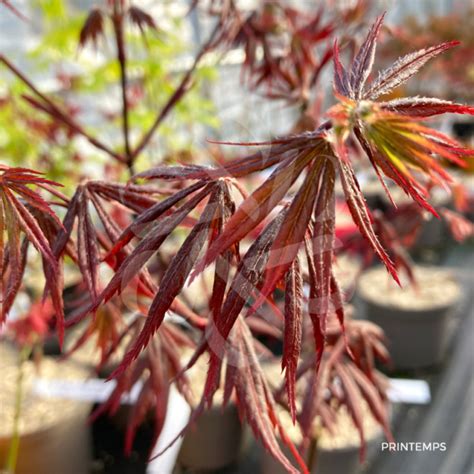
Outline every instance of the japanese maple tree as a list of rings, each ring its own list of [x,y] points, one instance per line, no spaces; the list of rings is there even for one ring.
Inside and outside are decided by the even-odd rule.
[[[389,434],[380,381],[373,375],[373,356],[364,362],[361,345],[383,355],[377,329],[352,325],[344,338],[344,298],[332,269],[336,232],[336,185],[340,183],[350,214],[359,231],[396,281],[401,260],[367,205],[354,168],[353,155],[363,153],[391,198],[385,179],[393,181],[420,207],[438,216],[428,199],[432,183],[449,187],[452,181],[443,164],[444,159],[461,167],[470,150],[425,124],[427,118],[445,113],[474,114],[474,107],[434,98],[384,99],[384,95],[408,80],[429,60],[458,44],[453,40],[400,57],[391,67],[372,77],[377,39],[383,24],[383,15],[377,18],[348,67],[344,67],[338,42],[317,58],[312,47],[331,38],[338,25],[323,22],[321,11],[309,18],[276,2],[251,16],[239,11],[233,1],[210,2],[216,25],[149,128],[133,141],[130,122],[128,53],[124,32],[130,22],[144,32],[157,27],[150,14],[122,0],[111,0],[90,12],[80,34],[80,45],[95,42],[110,31],[115,41],[120,78],[123,147],[116,149],[89,132],[51,96],[43,93],[8,59],[0,55],[0,61],[30,89],[29,104],[100,150],[132,175],[128,183],[93,180],[80,182],[70,198],[57,191],[58,185],[36,171],[0,165],[0,263],[2,267],[2,321],[6,319],[25,276],[27,247],[31,244],[41,256],[46,280],[45,293],[54,308],[60,342],[65,328],[87,319],[88,324],[76,347],[97,332],[103,365],[126,338],[126,354],[110,376],[118,381],[112,396],[99,410],[117,410],[122,394],[130,390],[137,380],[147,374],[131,419],[126,446],[130,451],[135,429],[150,409],[155,413],[157,438],[165,417],[170,379],[186,398],[190,393],[185,371],[207,353],[209,366],[203,394],[192,420],[212,404],[216,390],[223,384],[225,404],[234,398],[241,413],[263,444],[290,472],[297,472],[282,450],[279,439],[287,443],[304,473],[307,468],[277,417],[274,396],[263,374],[258,355],[266,351],[253,335],[271,328],[258,314],[264,305],[272,308],[283,319],[283,358],[289,411],[308,433],[314,418],[325,414],[310,404],[315,385],[330,374],[339,377],[346,392],[345,401],[357,427],[361,430],[360,414],[354,401],[365,397],[374,416]],[[210,51],[244,43],[246,51],[245,72],[252,88],[265,84],[267,95],[307,106],[310,90],[318,85],[321,70],[332,57],[334,68],[333,84],[335,103],[312,130],[259,143],[227,143],[241,147],[257,147],[255,152],[220,162],[219,166],[159,164],[135,175],[134,163],[179,101],[185,97],[201,59]],[[63,278],[66,258],[79,269],[86,298],[71,318],[64,315]],[[211,281],[205,309],[196,312],[183,298],[183,289],[195,279]],[[282,16],[294,40],[287,57],[275,57],[268,42]],[[311,393],[304,398],[303,412],[297,416],[296,381],[308,370],[312,375]],[[267,171],[268,177],[248,195],[241,183],[247,176]],[[176,252],[167,251],[164,244],[178,233],[185,236]],[[303,346],[306,321],[310,322],[313,346],[309,352]],[[190,335],[166,315],[178,314],[192,330]],[[179,351],[185,346],[195,349],[191,360],[184,364]],[[327,321],[335,314],[340,326],[337,339]],[[275,304],[275,294],[284,292],[284,305]],[[65,209],[61,220],[52,208]],[[131,318],[119,317],[126,310],[133,313]],[[254,52],[263,47],[263,60]],[[132,301],[124,296],[131,287]],[[113,275],[106,280],[103,268]]]

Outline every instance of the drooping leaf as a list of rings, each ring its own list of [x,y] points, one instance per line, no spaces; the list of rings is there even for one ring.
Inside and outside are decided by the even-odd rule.
[[[8,238],[15,246],[14,250],[13,245],[9,245],[7,256],[8,258],[8,271],[4,271],[2,274],[2,299],[1,306],[0,323],[4,322],[10,310],[21,287],[22,280],[25,272],[28,247],[28,240],[24,239],[18,254],[17,253],[16,235],[9,233]],[[6,275],[5,282],[3,280]]]
[[[371,147],[369,143],[362,134],[360,129],[358,127],[353,131],[356,137],[370,161],[376,173],[376,175],[385,192],[387,197],[394,207],[396,207],[396,204],[388,187],[385,181],[382,176],[380,168],[387,169],[376,160],[376,153]],[[388,174],[387,172],[384,174]]]
[[[61,226],[61,222],[57,216],[52,210],[49,204],[42,198],[40,194],[32,190],[22,183],[17,181],[10,181],[9,188],[17,194],[22,199],[33,209],[38,210],[38,217],[45,214],[52,218],[55,222]],[[47,183],[40,183],[36,183],[39,188],[43,186]],[[48,190],[50,190],[53,191],[50,187]]]
[[[335,171],[333,162],[327,158],[322,171],[321,183],[316,202],[313,229],[311,235],[311,259],[308,260],[310,281],[310,298],[308,308],[313,327],[316,351],[316,368],[320,364],[324,348],[327,320],[331,310],[331,283],[335,233],[335,198],[334,194],[335,180]]]
[[[385,250],[381,245],[373,229],[367,205],[363,196],[352,169],[348,164],[338,160],[339,175],[342,183],[346,201],[355,224],[357,225],[361,233],[368,241],[376,253],[385,265],[387,269],[394,279],[399,282],[396,270]]]
[[[96,298],[98,293],[98,267],[100,260],[99,255],[99,251],[97,243],[97,236],[88,209],[87,189],[83,189],[80,193],[78,204],[78,250],[79,266],[86,283],[88,290],[93,298]]]
[[[348,372],[348,376],[354,380],[363,396],[373,416],[383,429],[386,438],[389,442],[393,442],[393,437],[389,425],[390,423],[386,408],[383,403],[377,390],[370,379],[354,364],[347,364],[346,368]]]
[[[44,272],[47,273],[46,267],[50,267],[52,271],[48,284],[53,287],[57,286],[58,264],[51,248],[51,244],[40,223],[42,218],[53,220],[58,227],[61,225],[57,217],[35,187],[47,186],[51,188],[58,184],[42,177],[41,173],[25,168],[16,168],[0,165],[0,191],[1,207],[0,230],[2,234],[1,240],[2,270],[8,275],[7,280],[3,288],[1,321],[4,320],[15,299],[20,287],[25,268],[27,241],[31,242],[43,259]],[[22,232],[26,239],[22,248],[20,242]],[[7,243],[4,243],[4,234],[6,230]],[[58,316],[58,328],[62,327]]]
[[[113,376],[122,373],[132,361],[137,358],[141,350],[145,347],[152,336],[157,331],[176,296],[180,293],[201,251],[209,236],[209,231],[212,223],[218,218],[223,206],[224,193],[223,189],[224,183],[218,183],[210,196],[205,209],[199,221],[193,228],[181,247],[170,263],[162,279],[157,293],[150,307],[144,327],[130,350],[125,356],[118,369],[114,372]]]
[[[151,224],[163,215],[183,199],[203,187],[206,183],[201,181],[182,190],[181,190],[164,200],[155,204],[139,215],[130,226],[126,228],[116,240],[112,248],[107,254],[106,259],[113,257],[121,250],[136,236],[140,237],[146,234]]]
[[[306,465],[286,434],[278,419],[273,398],[261,369],[254,349],[250,332],[243,321],[239,321],[236,328],[235,344],[238,345],[236,355],[240,360],[236,363],[237,371],[234,381],[239,411],[248,422],[257,439],[260,440],[273,457],[283,465],[288,472],[293,473],[301,472],[308,473]],[[277,439],[275,431],[277,431],[282,441],[289,449],[298,464],[301,471],[296,470],[283,453]]]
[[[341,386],[344,393],[344,403],[348,409],[350,415],[359,434],[360,442],[360,459],[362,463],[365,458],[366,444],[363,423],[362,403],[363,399],[357,388],[356,384],[344,364],[336,364],[336,370],[341,382]]]
[[[185,203],[173,213],[154,222],[153,226],[131,253],[126,258],[121,264],[110,281],[94,303],[94,308],[96,308],[102,303],[110,299],[116,292],[120,291],[127,286],[132,279],[138,274],[146,263],[166,239],[183,220],[214,188],[214,184],[209,184],[199,193]]]
[[[388,155],[383,153],[369,142],[364,136],[360,130],[356,129],[355,132],[357,139],[366,153],[379,178],[379,181],[382,183],[387,195],[394,206],[396,205],[380,173],[379,168],[384,174],[395,182],[423,208],[437,216],[436,212],[426,199],[427,193],[424,187],[414,180],[411,174],[407,173],[405,167],[401,167],[398,161],[393,162],[391,159],[392,155]],[[399,165],[397,169],[397,164]]]
[[[157,29],[156,24],[151,15],[139,8],[135,6],[131,6],[128,10],[129,17],[131,22],[139,28],[142,34],[146,33],[145,32],[145,28],[149,28],[156,31]]]
[[[226,250],[223,255],[218,257],[216,263],[215,268],[213,285],[211,295],[209,301],[209,308],[211,312],[211,316],[214,320],[219,317],[224,299],[230,275],[232,259],[234,255],[238,254],[238,248]],[[222,210],[219,217],[215,221],[213,232],[209,240],[210,244],[219,236],[228,220],[235,211],[235,205],[227,189],[225,187],[222,205]]]
[[[324,185],[323,181],[320,182],[325,166],[325,158],[321,157],[311,167],[308,172],[304,182],[292,202],[286,214],[285,220],[282,224],[273,244],[270,250],[270,255],[266,266],[265,279],[258,299],[253,308],[258,307],[263,301],[275,288],[278,282],[289,269],[297,255],[299,249],[302,245],[314,207],[315,199],[317,195],[319,187]]]
[[[223,251],[243,238],[263,220],[267,217],[274,208],[278,205],[292,185],[306,166],[317,156],[318,145],[322,147],[323,143],[316,143],[313,149],[303,152],[301,156],[292,160],[284,166],[278,167],[270,177],[255,191],[246,199],[242,203],[225,226],[223,233],[218,237],[208,250],[204,258],[197,267],[197,272],[201,271],[217,257]]]
[[[383,335],[380,328],[369,322],[348,320],[345,336],[343,330],[335,325],[328,326],[327,334],[327,345],[319,371],[315,364],[315,354],[308,354],[300,365],[297,375],[299,382],[303,382],[302,410],[298,419],[305,441],[314,435],[314,424],[316,419],[331,434],[342,409],[346,410],[362,441],[360,455],[364,455],[365,424],[363,420],[369,411],[384,431],[388,441],[393,439],[390,429],[387,399],[387,384],[383,376],[375,369],[375,361],[381,353],[381,361],[386,362],[385,356],[387,352],[383,344]]]
[[[144,420],[151,410],[153,410],[154,416],[154,429],[151,443],[153,447],[162,431],[167,411],[170,387],[167,360],[164,356],[162,348],[158,341],[154,341],[149,347],[147,356],[150,375],[143,385],[136,401],[130,410],[125,439],[125,455],[131,455],[133,441],[137,429]]]
[[[293,263],[286,277],[285,300],[285,324],[284,341],[282,363],[282,369],[286,369],[286,384],[291,416],[294,423],[296,418],[296,404],[295,397],[296,371],[300,355],[302,338],[303,308],[302,309],[303,285],[300,266],[297,258]]]
[[[89,13],[80,32],[79,39],[79,46],[82,47],[86,46],[88,42],[90,42],[97,46],[98,39],[103,35],[104,25],[104,15],[103,11],[99,8],[93,8]]]
[[[454,211],[447,209],[442,209],[442,215],[447,222],[450,230],[452,234],[456,241],[462,242],[474,236],[474,223],[469,220],[460,214]]]
[[[421,206],[436,216],[438,215],[432,206],[426,200],[428,193],[426,187],[414,177],[413,172],[421,172],[435,184],[445,186],[451,182],[451,178],[441,165],[436,159],[435,153],[460,166],[466,165],[461,157],[469,151],[439,132],[434,131],[409,119],[404,120],[402,116],[388,112],[375,112],[373,120],[369,127],[365,126],[360,130],[356,131],[359,140],[375,166],[379,166],[386,175],[394,181]]]
[[[334,275],[334,271],[331,269],[330,291],[331,295],[331,300],[334,310],[342,331],[344,337],[346,337],[345,326],[345,316],[344,305],[345,303],[342,291]],[[350,349],[347,344],[347,338],[346,341],[346,350],[350,353]]]
[[[262,277],[266,262],[268,261],[270,248],[273,243],[285,215],[285,211],[281,211],[275,219],[268,224],[248,250],[241,260],[224,301],[220,315],[216,318],[212,332],[208,336],[209,343],[213,349],[219,353],[223,350],[222,345],[227,338],[240,313],[260,282]]]
[[[219,386],[220,374],[222,366],[222,361],[226,353],[226,343],[233,327],[245,305],[250,299],[261,280],[265,264],[268,259],[268,252],[284,217],[285,211],[281,211],[279,215],[271,222],[266,227],[248,250],[240,262],[219,313],[213,314],[205,333],[205,337],[196,351],[188,366],[194,364],[198,357],[203,354],[206,348],[210,348],[210,355],[208,373],[204,389],[203,402],[210,407],[214,395]]]

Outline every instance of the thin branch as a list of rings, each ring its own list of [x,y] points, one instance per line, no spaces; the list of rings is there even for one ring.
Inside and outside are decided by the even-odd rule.
[[[202,47],[195,58],[193,64],[183,77],[180,83],[175,90],[159,113],[150,129],[143,135],[137,146],[131,155],[133,161],[149,143],[154,134],[160,125],[180,99],[184,96],[188,89],[189,82],[201,59],[211,48],[221,27],[221,23],[219,21],[206,43]]]
[[[127,90],[128,86],[127,75],[127,69],[125,45],[123,27],[123,12],[118,1],[114,1],[114,7],[113,22],[114,28],[117,51],[117,58],[120,68],[121,89],[122,99],[122,124],[126,164],[132,177],[134,174],[133,163],[134,159],[132,156],[131,151],[129,133],[129,109],[127,97]]]
[[[0,4],[2,4],[8,9],[15,15],[22,20],[26,22],[30,20],[21,12],[8,0],[0,0]]]
[[[37,88],[21,71],[2,55],[0,55],[0,61],[35,94],[43,101],[45,105],[42,110],[50,115],[54,118],[59,120],[71,130],[87,139],[90,143],[98,149],[106,153],[118,161],[123,163],[127,161],[122,155],[116,152],[91,135],[79,124],[66,113],[61,110],[53,101],[37,89]]]

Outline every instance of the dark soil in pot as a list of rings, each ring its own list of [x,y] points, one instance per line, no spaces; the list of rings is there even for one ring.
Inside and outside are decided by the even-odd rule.
[[[453,278],[449,272],[438,267],[414,267],[418,288],[411,287],[406,280],[402,289],[389,277],[385,268],[377,267],[366,272],[361,276],[358,287],[358,294],[364,307],[366,317],[384,329],[394,369],[413,369],[432,366],[440,363],[444,357],[454,322],[455,309],[462,295],[461,287]]]

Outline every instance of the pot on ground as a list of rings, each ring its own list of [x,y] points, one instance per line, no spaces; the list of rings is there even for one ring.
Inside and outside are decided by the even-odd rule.
[[[329,450],[323,449],[318,449],[316,459],[311,471],[312,474],[349,474],[357,472],[360,465],[359,456],[359,446],[346,446],[348,447]]]
[[[325,430],[315,430],[315,437],[305,459],[311,474],[356,474],[360,469],[360,441],[358,432],[346,410],[342,407],[339,412],[333,435]],[[366,449],[369,454],[381,437],[381,429],[370,413],[367,405],[362,406],[364,428],[367,444]],[[283,474],[287,471],[262,448],[261,467],[261,474]],[[298,429],[294,427],[287,411],[279,412],[280,419],[289,437],[296,446],[301,442],[301,434]],[[282,445],[282,449],[287,458],[293,460],[286,446]],[[298,468],[295,462],[294,467]]]
[[[178,464],[184,468],[193,471],[209,471],[221,469],[236,462],[239,456],[242,442],[242,428],[236,406],[232,404],[223,409],[218,406],[205,411],[199,418],[194,426],[189,427],[184,437],[178,457]]]
[[[361,276],[358,287],[358,294],[364,306],[366,317],[384,330],[393,364],[395,369],[413,369],[436,365],[442,361],[446,351],[454,320],[455,309],[462,295],[461,288],[448,271],[437,267],[415,267],[414,271],[417,282],[417,289],[405,282],[402,288],[398,287],[383,267],[376,267],[366,272]]]
[[[178,456],[177,465],[192,472],[201,471],[212,471],[220,469],[235,463],[242,451],[244,438],[243,430],[236,405],[231,400],[226,407],[222,407],[223,390],[219,388],[214,397],[214,406],[204,411],[196,421],[185,432],[181,448]],[[195,398],[191,401],[194,407],[198,405],[203,389],[207,373],[207,362],[202,356],[191,369],[186,372]],[[187,362],[189,358],[183,357]]]
[[[46,357],[42,361],[37,374],[33,362],[25,362],[24,367],[23,398],[19,429],[20,434],[19,454],[15,474],[86,474],[90,473],[91,457],[91,442],[90,431],[87,420],[92,405],[78,401],[43,397],[35,394],[32,389],[34,377],[75,381],[87,378],[87,373],[72,364],[58,362]],[[10,348],[0,345],[0,368],[2,375],[0,383],[0,467],[5,466],[11,441],[11,432],[13,423],[14,403],[18,367],[16,354],[12,353]]]
[[[332,434],[325,430],[320,431],[317,438],[317,445],[311,460],[311,474],[351,474],[359,472],[362,468],[360,456],[360,439],[358,431],[345,407],[341,407],[338,412],[336,421]],[[377,445],[382,438],[382,431],[380,426],[373,417],[368,406],[364,402],[361,406],[364,434],[366,441],[365,449],[366,453],[365,459],[370,459],[376,451]]]

